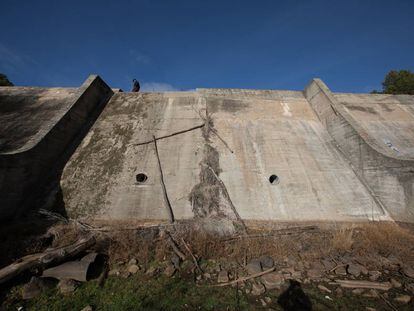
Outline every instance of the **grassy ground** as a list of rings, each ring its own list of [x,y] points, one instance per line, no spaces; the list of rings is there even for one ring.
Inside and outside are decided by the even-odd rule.
[[[96,281],[85,282],[72,294],[65,296],[52,289],[31,300],[27,301],[21,301],[21,286],[17,286],[11,290],[2,306],[6,310],[16,310],[20,307],[24,307],[24,310],[48,311],[55,310],[80,310],[89,305],[95,310],[283,310],[277,301],[286,286],[279,290],[271,290],[258,297],[246,294],[244,288],[234,287],[212,287],[207,284],[198,285],[186,275],[178,275],[171,278],[161,275],[157,277],[151,277],[143,273],[139,273],[128,278],[113,276],[109,277],[103,286],[99,287]],[[390,310],[384,301],[379,298],[369,298],[352,294],[350,290],[344,292],[343,297],[337,297],[333,294],[325,294],[318,289],[316,284],[305,284],[302,288],[312,303],[313,310],[366,310],[366,307],[371,307],[377,310]],[[412,310],[412,305],[398,306],[398,310]],[[272,301],[265,306],[261,305],[266,296]],[[326,298],[327,295],[332,299]]]

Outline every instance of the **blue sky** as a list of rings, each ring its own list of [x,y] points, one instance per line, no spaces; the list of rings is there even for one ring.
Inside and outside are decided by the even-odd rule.
[[[264,1],[217,1],[179,0],[117,1],[48,1],[0,0],[0,20],[3,28],[0,37],[0,72],[6,73],[15,85],[60,86],[78,86],[92,73],[98,74],[111,86],[129,90],[132,78],[137,78],[146,89],[163,90],[183,90],[205,87],[302,90],[312,77],[321,77],[333,91],[366,92],[380,88],[384,75],[391,69],[414,69],[414,0],[374,1],[317,1]]]

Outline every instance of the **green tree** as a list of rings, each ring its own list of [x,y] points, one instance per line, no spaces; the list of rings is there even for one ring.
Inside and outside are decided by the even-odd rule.
[[[408,70],[403,70],[397,71],[391,70],[386,76],[382,84],[383,88],[383,93],[388,94],[407,94],[414,95],[414,73]]]
[[[13,83],[8,80],[7,76],[1,73],[0,74],[0,86],[13,86]]]

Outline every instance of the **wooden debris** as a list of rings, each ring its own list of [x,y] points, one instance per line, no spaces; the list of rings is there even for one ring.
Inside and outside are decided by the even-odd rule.
[[[9,280],[23,272],[30,269],[38,267],[44,267],[64,261],[65,259],[73,257],[92,246],[95,242],[95,238],[91,235],[90,236],[83,238],[79,240],[75,243],[71,245],[50,250],[48,250],[42,253],[33,254],[25,256],[0,270],[0,284],[1,284]]]
[[[212,285],[214,287],[221,287],[230,285],[238,283],[243,282],[250,279],[262,276],[263,275],[267,274],[274,271],[276,268],[277,267],[273,267],[269,269],[262,272],[258,273],[245,277],[240,278],[229,282],[220,284]]]
[[[194,263],[198,270],[202,273],[204,273],[200,266],[199,266],[198,262],[196,258],[187,244],[183,238],[181,238],[182,241],[185,247],[190,254],[192,258]]]
[[[275,237],[273,236],[287,235],[300,234],[302,233],[315,231],[319,228],[316,226],[305,226],[303,227],[299,227],[285,228],[276,230],[272,230],[272,232],[271,233],[263,234],[241,235],[225,239],[224,242],[228,242],[235,241],[241,239],[247,238],[248,239],[260,238]]]
[[[169,243],[175,254],[183,261],[187,258],[186,257],[181,251],[178,247],[177,245],[171,236],[169,232],[166,233],[168,243]]]
[[[375,289],[382,290],[386,291],[392,288],[392,287],[391,283],[387,282],[381,282],[383,283],[377,282],[366,281],[354,280],[335,280],[337,281],[333,282],[334,284],[339,285],[344,288],[354,288]]]
[[[399,310],[391,303],[391,302],[386,299],[383,295],[379,294],[380,297],[392,310],[397,311]]]

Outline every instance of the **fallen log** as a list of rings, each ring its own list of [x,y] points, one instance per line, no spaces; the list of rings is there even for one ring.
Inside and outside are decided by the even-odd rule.
[[[61,247],[54,249],[48,250],[42,253],[38,253],[25,256],[19,259],[13,263],[5,267],[0,270],[0,284],[1,284],[9,280],[23,272],[30,269],[40,267],[44,268],[44,267],[64,261],[65,259],[73,257],[92,246],[95,242],[95,238],[91,235],[87,237],[82,238],[72,245]]]
[[[302,227],[284,228],[282,229],[274,230],[273,229],[271,233],[259,234],[244,235],[240,235],[222,240],[224,242],[229,242],[236,241],[240,239],[253,239],[262,238],[275,237],[283,235],[291,235],[304,233],[308,233],[317,232],[318,227],[314,226],[306,226]]]
[[[212,285],[212,287],[222,287],[234,284],[241,282],[243,282],[250,279],[262,276],[269,273],[274,271],[276,268],[277,267],[273,267],[269,269],[262,272],[257,273],[252,275],[240,278],[229,282],[218,284]]]
[[[375,289],[382,290],[386,291],[392,288],[392,287],[391,283],[387,282],[373,282],[369,281],[349,280],[335,280],[337,281],[331,283],[338,285],[339,285],[344,288],[356,288],[371,289]]]

